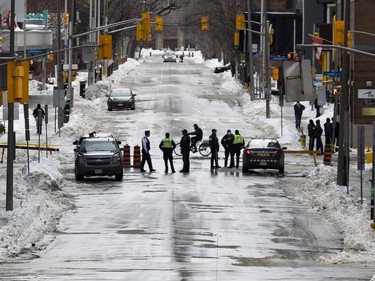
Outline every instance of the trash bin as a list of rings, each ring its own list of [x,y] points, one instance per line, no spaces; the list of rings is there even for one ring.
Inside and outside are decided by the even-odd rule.
[[[80,81],[80,96],[84,98],[85,98],[85,91],[86,85],[86,81]]]

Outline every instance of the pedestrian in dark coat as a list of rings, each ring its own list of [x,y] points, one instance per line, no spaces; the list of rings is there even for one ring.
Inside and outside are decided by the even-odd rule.
[[[309,121],[308,128],[309,144],[309,150],[314,150],[315,134],[315,129],[316,129],[314,121],[310,119]]]
[[[298,131],[299,129],[300,131],[301,119],[303,111],[304,109],[305,111],[305,107],[306,106],[302,105],[298,100],[294,106],[295,120],[295,125]]]
[[[225,158],[224,166],[227,167],[228,163],[228,160],[232,146],[233,142],[233,134],[230,132],[232,131],[228,129],[227,131],[227,135],[226,133],[221,140],[221,143],[224,148]]]
[[[325,144],[328,145],[332,144],[333,140],[333,125],[330,121],[330,118],[327,118],[326,121],[326,123],[324,123],[324,128],[325,140]]]
[[[150,172],[152,172],[157,171],[153,169],[150,153],[150,142],[148,138],[150,135],[150,131],[145,131],[145,135],[142,139],[142,158],[140,170],[141,172],[145,172],[144,167],[145,163],[147,162]]]
[[[239,168],[239,159],[242,147],[245,145],[244,138],[239,132],[239,130],[235,130],[235,134],[234,134],[232,147],[231,152],[231,162],[229,168],[233,168],[234,166],[234,157],[236,154],[236,168]]]
[[[159,147],[163,152],[163,158],[165,165],[165,173],[168,173],[168,161],[169,161],[172,173],[175,173],[175,171],[173,163],[173,150],[175,149],[176,145],[173,139],[171,138],[169,133],[165,133],[165,138],[163,138],[159,145]]]
[[[334,133],[334,137],[333,144],[335,148],[334,150],[337,152],[338,151],[339,141],[339,137],[340,123],[337,121],[334,123],[335,125],[333,129]]]
[[[37,134],[42,134],[42,126],[45,115],[45,111],[43,109],[40,104],[37,104],[37,106],[33,111],[33,116],[36,122]]]
[[[209,144],[211,151],[211,169],[216,168],[220,168],[220,166],[218,164],[218,160],[219,142],[216,134],[217,132],[217,130],[216,129],[212,129],[212,133],[209,137]]]
[[[180,145],[183,163],[183,167],[182,170],[179,171],[182,173],[189,173],[190,167],[190,162],[189,158],[190,152],[190,138],[186,129],[182,130],[182,132],[183,135],[180,141]]]
[[[323,154],[323,145],[321,137],[323,133],[323,130],[320,123],[320,120],[316,120],[315,136],[316,138],[316,148],[319,152],[320,150],[320,154]]]

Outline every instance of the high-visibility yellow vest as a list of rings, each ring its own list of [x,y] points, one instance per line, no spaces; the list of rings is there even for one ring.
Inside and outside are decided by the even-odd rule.
[[[162,140],[163,144],[163,148],[170,148],[174,147],[172,145],[173,139],[171,138],[165,138]]]
[[[241,144],[245,141],[244,140],[243,136],[239,134],[237,136],[235,133],[234,137],[233,144]]]

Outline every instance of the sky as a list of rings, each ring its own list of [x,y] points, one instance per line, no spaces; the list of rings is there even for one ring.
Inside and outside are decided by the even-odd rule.
[[[54,153],[42,161],[38,162],[38,153],[31,150],[29,169],[26,163],[27,155],[23,152],[17,152],[17,157],[15,161],[14,192],[14,211],[8,211],[4,208],[0,209],[0,262],[5,261],[26,249],[32,249],[38,240],[42,239],[45,233],[53,231],[59,219],[67,209],[74,208],[70,194],[63,191],[63,175],[60,170],[61,164],[65,157],[70,157],[72,139],[78,138],[80,134],[89,132],[97,126],[87,116],[103,101],[97,97],[103,97],[103,90],[120,81],[122,76],[148,60],[149,54],[158,51],[144,50],[141,59],[135,60],[130,58],[123,64],[110,76],[92,87],[87,99],[76,97],[74,101],[75,106],[79,106],[80,110],[72,112],[69,123],[65,124],[60,133],[51,133],[48,143],[61,143],[61,153]],[[349,196],[346,187],[336,185],[337,167],[320,164],[304,172],[306,179],[300,186],[295,186],[290,196],[297,201],[310,206],[342,230],[344,251],[320,259],[321,264],[345,264],[356,263],[364,265],[369,264],[375,260],[375,232],[370,227],[368,199],[361,205],[356,192],[352,192],[358,187],[358,183],[349,186]],[[265,118],[266,114],[265,102],[258,100],[250,101],[248,93],[231,75],[230,71],[217,74],[223,89],[236,93],[238,100],[238,110],[252,123],[259,123],[264,129],[264,133],[270,136],[277,136],[282,144],[293,150],[302,149],[298,141],[299,135],[295,129],[294,118],[284,118],[281,123],[281,113],[285,116],[293,116],[292,104],[286,104],[281,111],[277,98],[270,102],[271,118]],[[2,187],[0,191],[0,206],[5,206],[5,192],[6,164],[0,164],[0,183]],[[193,58],[189,58],[212,69],[223,64],[217,60],[203,60],[200,52],[196,52]],[[20,106],[19,120],[15,120],[15,128],[17,139],[22,140],[24,130],[23,107]],[[307,102],[302,102],[306,108],[304,112],[302,125],[306,127],[309,118],[315,120],[315,112]],[[333,104],[324,106],[324,112],[320,118],[323,125],[327,117],[332,117]],[[77,79],[73,84],[76,93],[79,93],[79,81],[87,79],[87,73],[79,72]],[[38,94],[37,81],[30,81],[30,94]],[[365,173],[371,173],[371,164],[366,164]],[[34,128],[32,113],[30,108],[30,126]],[[0,142],[7,142],[7,135],[1,135]],[[53,89],[50,85],[47,92],[51,93]],[[357,169],[356,165],[352,165],[350,169]],[[0,110],[0,120],[4,119]],[[371,281],[375,281],[375,268],[374,275]],[[64,153],[64,147],[69,150]]]

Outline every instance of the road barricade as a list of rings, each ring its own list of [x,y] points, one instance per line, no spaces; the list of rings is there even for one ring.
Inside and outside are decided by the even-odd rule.
[[[138,145],[134,147],[133,160],[133,167],[139,168],[141,165],[141,161],[140,148]]]
[[[312,155],[315,167],[316,165],[317,167],[316,155],[320,153],[320,151],[314,150],[284,150],[284,153],[287,154],[308,154]]]
[[[323,161],[324,165],[331,165],[332,151],[332,145],[328,144],[329,145],[325,145],[324,152]]]
[[[130,147],[129,145],[125,145],[124,147],[123,160],[123,166],[130,166],[131,164],[130,157],[131,159],[130,152]]]

